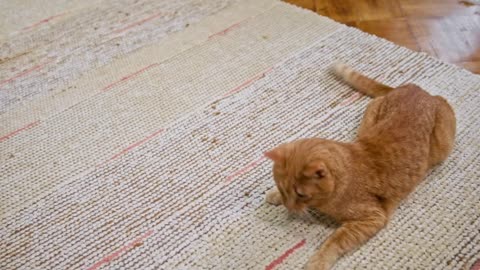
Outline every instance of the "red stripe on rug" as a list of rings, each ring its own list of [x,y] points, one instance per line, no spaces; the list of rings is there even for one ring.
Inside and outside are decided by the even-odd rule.
[[[303,239],[294,246],[293,247],[289,249],[276,259],[269,264],[269,265],[265,267],[265,270],[271,270],[282,263],[285,259],[298,249],[305,245],[306,241],[307,240]]]
[[[471,268],[470,270],[480,270],[480,259],[478,259]]]
[[[362,93],[356,92],[354,94],[339,104],[339,106],[346,106],[351,104],[355,101],[359,99],[364,95],[360,94]]]
[[[106,256],[99,261],[95,263],[95,264],[88,268],[88,270],[94,270],[98,269],[105,264],[106,264],[116,259],[121,255],[129,250],[130,250],[143,243],[143,241],[152,235],[154,231],[153,230],[149,230],[149,231],[139,237],[132,242],[122,247],[118,250]]]
[[[228,176],[227,177],[227,182],[231,182],[234,178],[247,172],[251,170],[255,167],[259,165],[265,158],[266,157],[262,157],[250,163],[246,166],[239,170]]]
[[[255,76],[247,81],[236,87],[230,91],[225,94],[224,97],[231,95],[235,93],[248,86],[254,82],[262,78],[269,72],[274,68],[268,68],[268,69]]]
[[[143,144],[149,140],[153,138],[164,131],[163,129],[160,129],[142,140],[132,144],[127,147],[120,152],[116,154],[106,161],[98,165],[99,166],[100,166],[113,160],[130,151],[134,148],[139,146]]]
[[[29,129],[33,127],[39,123],[39,121],[35,121],[27,125],[12,132],[8,134],[1,137],[0,138],[0,142],[4,141],[12,137],[25,130]]]
[[[65,15],[68,12],[65,12],[63,13],[51,16],[36,23],[32,25],[26,27],[21,30],[28,30],[38,26],[42,24],[46,23],[55,18],[57,18]]]
[[[120,33],[132,28],[143,24],[147,22],[157,18],[164,14],[165,13],[160,12],[153,15],[139,21],[133,23],[123,28],[113,31],[113,33]]]
[[[34,71],[42,69],[46,65],[53,60],[49,60],[45,62],[45,63],[37,65],[31,68],[21,72],[12,77],[11,78],[0,81],[0,86],[7,84],[13,81],[18,78],[22,77]]]
[[[121,78],[121,79],[110,84],[104,87],[101,91],[107,91],[115,86],[120,83],[126,81],[147,70],[158,65],[157,63],[154,63],[139,70],[133,73]]]
[[[245,19],[230,26],[223,30],[213,34],[208,37],[208,39],[210,39],[216,36],[223,36],[227,34],[228,32],[237,27],[244,22],[248,20],[249,19]]]

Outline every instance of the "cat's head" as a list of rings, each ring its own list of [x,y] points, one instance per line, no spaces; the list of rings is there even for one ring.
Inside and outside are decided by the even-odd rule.
[[[318,206],[334,195],[338,181],[338,159],[334,150],[336,146],[334,142],[318,139],[304,139],[293,142],[284,144],[264,153],[266,157],[270,159],[274,162],[273,169],[273,174],[275,182],[282,196],[282,200],[287,209],[293,212],[303,212],[309,207]]]

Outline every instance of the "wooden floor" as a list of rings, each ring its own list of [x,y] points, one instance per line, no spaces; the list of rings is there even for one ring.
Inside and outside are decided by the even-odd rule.
[[[382,37],[402,46],[418,51],[422,51],[442,60],[461,66],[475,73],[480,74],[480,5],[472,5],[468,1],[446,0],[285,0],[285,1],[311,10],[345,24],[356,27],[366,32]]]

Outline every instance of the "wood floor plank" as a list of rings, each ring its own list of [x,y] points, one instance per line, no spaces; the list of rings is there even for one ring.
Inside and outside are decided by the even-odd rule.
[[[317,13],[327,16],[340,22],[356,22],[370,20],[388,19],[402,17],[403,13],[400,6],[396,0],[372,0],[368,1],[348,0],[315,0],[315,5]]]
[[[411,18],[407,20],[411,26],[412,31],[420,47],[420,50],[436,56],[441,59],[448,62],[480,61],[480,15],[477,19],[470,16],[446,16],[448,17],[426,18]]]
[[[366,1],[352,0],[285,0],[288,2],[315,11],[321,15],[327,16],[335,20],[360,29],[391,41],[399,45],[418,51],[422,51],[447,62],[456,64],[480,75],[480,5],[469,4],[465,1],[451,0],[370,0]]]
[[[286,2],[300,7],[314,11],[315,11],[315,1],[313,0],[283,0]]]
[[[409,27],[408,21],[404,18],[398,18],[394,19],[372,20],[347,23],[350,25],[358,28],[363,31],[386,39],[393,42],[398,45],[406,47],[412,50],[418,51],[420,48]]]
[[[439,17],[452,15],[461,16],[472,16],[476,15],[476,12],[480,12],[480,6],[474,5],[465,4],[465,1],[453,0],[400,0],[399,3],[406,17],[422,18],[427,17]]]

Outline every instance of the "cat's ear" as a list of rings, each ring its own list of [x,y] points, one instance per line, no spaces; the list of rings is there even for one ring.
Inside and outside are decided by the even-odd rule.
[[[285,143],[279,145],[271,150],[264,152],[264,156],[271,160],[275,162],[281,163],[285,162],[289,154],[294,146],[292,143]]]
[[[264,156],[272,161],[281,163],[281,162],[285,161],[285,146],[283,145],[276,147],[271,150],[268,151],[263,153]]]
[[[275,162],[281,162],[285,159],[283,151],[281,151],[278,147],[271,150],[264,152],[264,156],[271,160]]]

